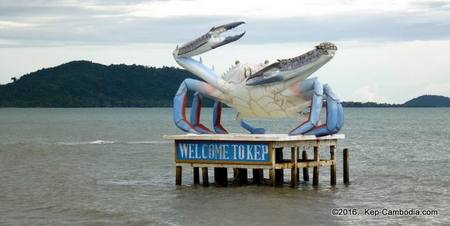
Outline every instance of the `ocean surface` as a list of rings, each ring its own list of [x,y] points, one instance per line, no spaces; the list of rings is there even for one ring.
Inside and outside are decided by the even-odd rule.
[[[394,108],[383,109],[369,108],[346,108],[345,128],[341,131],[347,137],[338,147],[338,185],[331,188],[328,168],[321,168],[320,186],[314,189],[310,183],[301,183],[298,188],[248,185],[241,187],[192,186],[192,170],[183,170],[183,186],[175,186],[175,172],[172,143],[161,138],[165,134],[181,134],[173,125],[170,108],[94,108],[90,109],[0,109],[0,225],[229,225],[381,225],[392,224],[427,225],[450,224],[450,109]],[[285,133],[300,123],[295,119],[252,121],[274,133]],[[342,184],[342,151],[343,147],[350,148],[350,186]],[[369,212],[387,210],[400,210],[427,211],[433,215],[391,216]],[[231,109],[224,109],[223,126],[232,132],[243,132],[234,120],[235,115]],[[331,213],[336,210],[345,213],[343,209],[356,210],[357,214],[336,216]],[[202,119],[210,124],[211,119],[211,109],[204,109]],[[286,181],[290,179],[289,172],[285,171]],[[328,156],[329,150],[323,150],[323,155]],[[211,170],[210,181],[214,181]]]

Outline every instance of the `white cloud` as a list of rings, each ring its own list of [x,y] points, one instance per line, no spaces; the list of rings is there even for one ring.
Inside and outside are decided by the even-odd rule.
[[[429,7],[429,4],[415,4],[415,1],[405,0],[396,1],[386,0],[364,0],[342,1],[320,0],[305,0],[301,1],[295,0],[284,0],[280,1],[266,0],[250,0],[246,1],[236,0],[219,1],[203,0],[186,1],[180,0],[172,1],[160,1],[144,2],[132,7],[131,14],[136,16],[151,17],[193,16],[205,15],[208,16],[225,16],[251,18],[281,18],[305,16],[305,17],[333,15],[338,14],[352,14],[355,12],[393,12],[416,11],[425,7]]]
[[[348,100],[363,102],[380,102],[378,103],[386,102],[384,97],[379,93],[380,91],[376,88],[368,85],[359,88],[354,91],[352,97]]]
[[[110,2],[102,0],[80,1],[73,0],[69,1],[13,1],[7,0],[0,5],[0,39],[14,40],[26,46],[62,44],[111,44],[149,43],[162,42],[171,43],[189,39],[206,31],[212,26],[236,20],[244,20],[248,22],[247,27],[251,37],[241,40],[248,43],[269,43],[325,40],[364,40],[379,41],[446,40],[450,39],[450,5],[442,2],[423,2],[419,4],[415,1],[321,1],[311,0],[299,1],[295,0],[275,1],[242,1],[238,0],[222,1],[199,0],[187,1],[162,1],[118,0]]]
[[[33,24],[29,23],[18,22],[14,21],[4,21],[0,20],[0,29],[15,28],[24,28],[33,26]]]

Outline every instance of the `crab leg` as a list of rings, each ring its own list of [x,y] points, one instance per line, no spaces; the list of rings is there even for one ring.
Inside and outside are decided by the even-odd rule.
[[[202,97],[200,93],[199,92],[195,92],[192,103],[190,118],[190,122],[196,131],[202,134],[209,134],[213,133],[212,131],[207,128],[207,127],[200,123],[200,117],[202,105]]]
[[[312,98],[311,109],[308,120],[303,123],[299,126],[291,131],[288,135],[293,135],[304,134],[308,132],[318,125],[320,118],[320,114],[322,106],[323,96],[323,87],[321,83],[316,79],[307,79],[309,80],[305,80],[303,85],[304,87],[308,86],[312,86],[312,91],[313,93]],[[308,89],[304,89],[302,90],[306,90]]]
[[[213,111],[213,123],[214,131],[218,134],[227,134],[228,132],[221,124],[222,105],[222,103],[218,101],[215,101]]]
[[[264,128],[260,128],[252,126],[249,122],[246,121],[241,118],[240,113],[239,112],[236,117],[236,120],[240,122],[240,126],[252,134],[265,134],[265,132],[266,132]]]
[[[240,120],[240,123],[241,127],[242,127],[248,131],[252,134],[265,134],[265,132],[266,132],[264,128],[258,128],[253,126],[248,122],[244,120]]]
[[[311,130],[305,134],[311,135],[322,136],[334,134],[338,132],[342,128],[344,120],[343,113],[343,109],[341,104],[339,100],[335,94],[328,85],[324,85],[324,93],[326,96],[326,100],[327,104],[326,106],[327,112],[327,116],[326,123]]]
[[[199,123],[200,115],[201,101],[198,94],[196,99],[195,94],[194,96],[193,107],[191,113],[191,123],[187,120],[185,111],[187,102],[187,97],[186,95],[188,90],[193,91],[208,97],[212,99],[217,99],[222,93],[210,85],[204,82],[192,79],[185,79],[181,84],[174,98],[173,105],[174,105],[173,114],[173,119],[177,127],[186,132],[195,133],[204,133],[206,128],[210,132],[212,132]]]
[[[220,87],[220,76],[210,68],[209,68],[202,63],[202,62],[189,57],[176,57],[175,59],[178,64],[193,74],[199,77],[209,84],[215,87]]]

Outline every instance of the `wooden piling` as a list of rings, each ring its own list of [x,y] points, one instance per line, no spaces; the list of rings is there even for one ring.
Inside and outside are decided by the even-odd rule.
[[[349,161],[348,163],[349,157],[349,152],[347,148],[346,147],[343,151],[343,180],[344,184],[348,184],[350,183],[349,178]]]
[[[275,172],[275,185],[282,185],[284,182],[284,173],[283,169],[276,169]],[[276,148],[275,151],[275,162],[278,163],[282,163],[283,161],[283,148]]]
[[[176,185],[181,185],[182,183],[182,167],[180,166],[176,166]]]
[[[248,183],[248,170],[245,168],[240,168],[239,170],[238,168],[238,173],[239,183],[240,185],[244,185]]]
[[[298,167],[297,163],[298,159],[298,151],[296,147],[291,147],[291,161],[292,165],[291,172],[291,185],[292,187],[296,187],[298,184]]]
[[[202,170],[202,182],[203,186],[209,186],[209,182],[208,169],[207,167],[203,167]]]
[[[297,150],[297,164],[298,164],[301,159],[300,155],[301,157],[300,147],[297,147],[296,152]],[[297,178],[298,184],[300,181],[300,169],[297,165]]]
[[[216,185],[223,186],[227,186],[228,182],[227,168],[214,168],[214,176]]]
[[[333,186],[337,185],[336,184],[336,161],[335,152],[336,146],[332,145],[330,147],[330,159],[332,162],[332,163],[330,167],[330,184]]]
[[[233,185],[238,185],[239,183],[239,169],[237,168],[233,168]]]
[[[320,165],[319,167],[320,161],[320,153],[319,148],[320,147],[316,146],[314,148],[314,162],[318,165],[314,167],[313,168],[313,186],[318,186],[319,184],[319,171]]]
[[[263,180],[263,169],[254,169],[252,170],[253,174],[253,183],[256,184],[262,184]]]
[[[198,184],[200,183],[199,172],[199,168],[197,167],[193,167],[193,180],[194,184]]]
[[[244,185],[248,183],[248,170],[245,168],[234,168],[233,171],[234,178],[233,180],[233,184],[236,185]]]
[[[304,182],[309,181],[309,174],[308,170],[309,171],[307,167],[303,168],[303,180],[306,181]],[[303,150],[302,153],[302,161],[307,161],[308,159],[307,153],[306,150]]]
[[[271,182],[272,186],[276,186],[276,170],[277,169],[273,168],[269,170],[269,178]]]

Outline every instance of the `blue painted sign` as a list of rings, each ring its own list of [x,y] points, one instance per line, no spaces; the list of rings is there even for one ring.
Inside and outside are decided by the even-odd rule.
[[[270,163],[269,146],[268,142],[230,142],[226,141],[222,142],[214,141],[216,142],[204,141],[193,141],[191,140],[187,141],[179,140],[175,142],[176,148],[176,161],[187,161],[191,162],[200,161],[198,162],[207,161],[232,162],[244,163],[259,163],[263,162]]]

